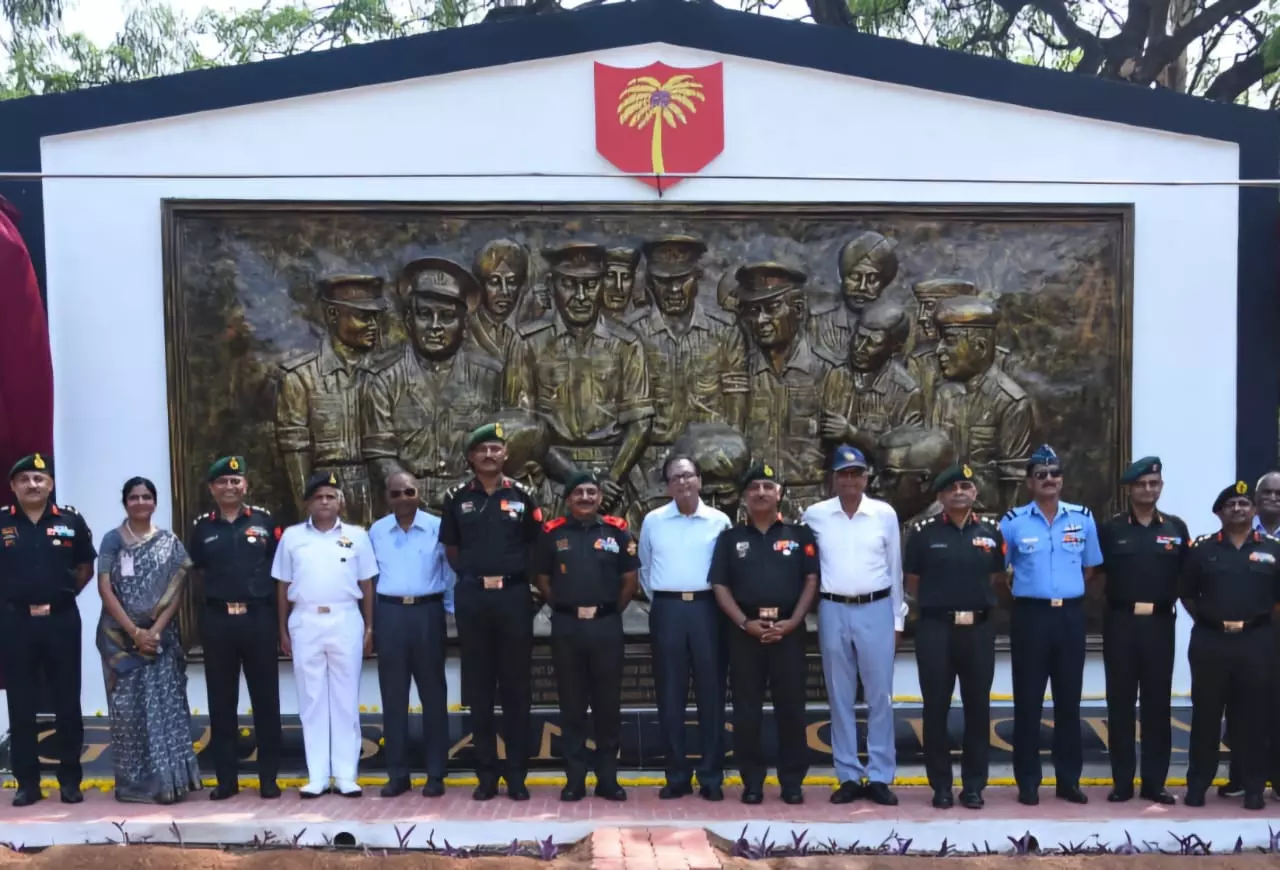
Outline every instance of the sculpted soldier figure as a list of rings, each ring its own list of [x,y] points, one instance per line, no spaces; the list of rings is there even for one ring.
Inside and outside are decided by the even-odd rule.
[[[483,353],[500,362],[505,359],[508,344],[515,339],[515,331],[508,321],[517,307],[528,281],[529,272],[528,255],[524,247],[512,240],[500,239],[488,242],[477,252],[472,270],[481,290],[480,303],[470,315],[465,346],[469,351]]]
[[[822,434],[825,439],[838,443],[851,443],[869,454],[874,451],[877,437],[892,427],[904,425],[923,426],[924,397],[918,386],[895,356],[907,338],[910,324],[906,311],[900,303],[884,300],[866,308],[854,332],[852,342],[847,350],[850,366],[833,368],[822,384]]]
[[[306,506],[300,499],[310,475],[328,471],[336,477],[344,497],[347,521],[366,526],[373,519],[368,476],[361,456],[358,391],[368,375],[392,358],[375,352],[379,335],[378,315],[386,309],[382,278],[369,275],[335,275],[319,282],[320,298],[329,337],[318,349],[286,357],[280,364],[283,373],[276,404],[277,442],[299,515],[306,516]]]
[[[812,347],[803,330],[807,308],[804,291],[807,276],[802,272],[772,261],[743,266],[738,270],[740,313],[756,347],[748,369],[750,402],[745,432],[754,460],[768,464],[779,471],[779,478],[785,487],[788,507],[798,515],[804,508],[825,498],[825,469],[819,434],[819,386],[835,362],[824,350]]]
[[[481,291],[471,274],[463,266],[446,259],[431,257],[408,263],[401,275],[404,320],[409,339],[396,361],[369,379],[364,389],[361,406],[363,456],[379,484],[396,471],[403,470],[415,477],[424,505],[438,509],[448,488],[469,475],[462,444],[466,434],[497,409],[502,363],[463,345],[468,299],[475,300]]]
[[[874,231],[866,231],[844,244],[839,251],[839,271],[841,282],[841,301],[833,307],[815,313],[808,325],[809,340],[816,346],[822,347],[838,357],[843,357],[847,352],[853,330],[864,308],[878,300],[885,289],[896,277],[898,269],[896,242]]]
[[[937,384],[943,380],[937,358],[937,342],[939,335],[935,317],[938,303],[945,299],[961,296],[978,296],[978,290],[973,282],[950,277],[918,281],[912,289],[916,300],[916,332],[909,342],[906,353],[906,369],[920,387],[925,400],[925,418],[929,419],[932,412],[932,401]],[[1001,369],[1008,352],[1006,348],[997,346],[994,366]]]
[[[638,249],[627,247],[614,247],[606,250],[606,271],[601,300],[602,314],[612,325],[624,325],[629,314],[628,310],[634,298],[639,308],[642,297],[635,285],[635,276],[640,254]]]
[[[602,510],[612,513],[625,511],[623,484],[647,444],[653,416],[645,354],[640,343],[609,330],[600,317],[601,288],[606,269],[605,248],[585,242],[573,242],[542,252],[551,269],[550,281],[556,308],[554,316],[518,329],[522,340],[511,347],[506,363],[503,393],[504,405],[529,409],[547,423],[549,449],[543,465],[551,479],[563,484],[577,470],[590,470],[601,476]]]
[[[640,463],[641,478],[636,487],[642,494],[666,490],[661,466],[672,445],[691,423],[720,422],[742,427],[747,399],[746,357],[741,332],[728,316],[704,308],[696,298],[701,271],[699,260],[708,248],[701,240],[686,236],[671,236],[644,243],[647,291],[654,309],[635,313],[628,321],[645,350],[655,416],[649,444]]]
[[[937,356],[943,380],[935,390],[931,425],[946,432],[957,448],[957,461],[971,466],[981,500],[996,498],[996,503],[981,505],[979,509],[991,512],[1012,506],[1017,493],[1021,470],[1030,454],[1032,411],[1030,399],[1014,380],[994,365],[997,353],[995,332],[1000,316],[990,301],[965,295],[945,300],[938,305],[935,317],[940,333]]]
[[[873,457],[875,474],[868,486],[868,494],[891,504],[900,518],[904,519],[904,527],[935,515],[942,508],[934,496],[933,485],[935,478],[953,464],[956,454],[955,447],[942,431],[914,426],[901,426],[883,434],[878,440]]]

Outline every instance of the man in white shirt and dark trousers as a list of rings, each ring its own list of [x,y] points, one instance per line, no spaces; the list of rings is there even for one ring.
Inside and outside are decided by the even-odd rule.
[[[303,798],[315,798],[329,791],[331,774],[338,794],[358,798],[362,793],[356,779],[362,741],[357,696],[363,657],[373,650],[373,580],[378,568],[367,533],[360,526],[343,523],[339,516],[344,501],[339,482],[331,472],[313,475],[303,493],[310,519],[286,529],[277,548],[271,574],[277,579],[281,643],[285,653],[293,657],[309,782],[300,790]]]
[[[868,464],[861,450],[842,444],[835,452],[833,465],[835,497],[810,506],[802,516],[817,538],[821,569],[819,615],[819,641],[832,719],[832,752],[840,786],[831,796],[832,803],[843,804],[864,797],[884,806],[899,803],[889,786],[894,780],[896,760],[892,703],[892,682],[895,652],[907,611],[904,598],[899,520],[890,504],[865,496]],[[855,700],[858,678],[863,685],[868,712],[867,732],[868,764],[864,767],[857,753]]]
[[[685,721],[691,671],[698,716],[700,759],[696,774],[703,799],[722,801],[723,772],[721,742],[724,714],[720,659],[720,616],[708,576],[718,535],[733,524],[726,515],[701,501],[701,475],[694,461],[685,455],[670,455],[664,463],[663,473],[672,501],[647,515],[642,526],[639,548],[641,585],[651,602],[650,627],[660,728],[666,757],[666,784],[659,793],[661,799],[679,798],[692,793],[692,767],[686,754]]]
[[[386,478],[386,496],[392,513],[374,522],[369,533],[377,562],[374,647],[377,653],[378,676],[383,705],[385,753],[389,781],[380,792],[383,797],[395,797],[410,789],[410,766],[408,756],[409,680],[416,682],[423,710],[422,728],[427,778],[423,796],[436,797],[443,795],[449,745],[446,674],[446,600],[456,580],[439,539],[440,519],[422,511],[415,478],[400,470]]]

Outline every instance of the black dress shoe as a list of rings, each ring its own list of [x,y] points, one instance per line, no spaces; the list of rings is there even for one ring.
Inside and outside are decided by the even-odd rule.
[[[1161,805],[1172,805],[1176,804],[1176,798],[1164,788],[1156,792],[1151,792],[1143,791],[1140,795],[1143,799]]]
[[[80,786],[63,786],[59,788],[60,797],[60,801],[65,804],[77,804],[83,802],[84,798]]]
[[[678,799],[693,793],[692,784],[674,785],[669,784],[662,787],[659,793],[659,799],[666,800]]]
[[[1071,785],[1069,786],[1058,786],[1055,791],[1056,797],[1060,799],[1071,803],[1084,805],[1088,803],[1088,798],[1080,789],[1078,785]]]
[[[1038,789],[1020,789],[1017,799],[1019,803],[1029,806],[1037,806],[1039,803]]]
[[[1188,790],[1183,799],[1183,805],[1194,808],[1203,807],[1205,803],[1205,792],[1202,790]]]
[[[1109,793],[1107,797],[1107,801],[1113,803],[1121,803],[1129,801],[1134,797],[1134,792],[1132,788],[1115,787]]]
[[[1244,788],[1233,780],[1229,780],[1226,784],[1218,787],[1217,792],[1219,797],[1226,798],[1232,798],[1244,796]]]
[[[898,805],[898,798],[885,783],[875,782],[870,782],[866,788],[866,796],[875,803],[884,806],[894,806]]]
[[[487,801],[496,797],[498,790],[496,782],[488,780],[481,780],[473,792],[472,796],[473,800],[480,801]]]
[[[975,810],[984,808],[985,802],[980,792],[972,791],[961,791],[959,799],[961,805],[966,808]]]
[[[1261,793],[1246,793],[1243,803],[1243,809],[1253,811],[1262,810],[1266,807],[1265,796]]]
[[[530,793],[522,780],[514,783],[508,783],[507,788],[507,795],[510,800],[517,801],[528,801],[530,798]]]
[[[627,799],[627,794],[624,788],[619,785],[615,780],[611,782],[601,782],[597,784],[594,790],[594,795],[603,799],[616,802],[625,802]]]
[[[219,801],[228,799],[238,794],[239,790],[238,784],[219,784],[210,791],[209,798],[212,801]]]
[[[586,795],[585,783],[572,783],[566,785],[562,790],[560,794],[560,801],[565,802],[575,802],[583,800]]]
[[[281,797],[282,792],[275,779],[261,781],[259,787],[259,795],[261,799],[276,799]]]
[[[13,807],[23,807],[31,805],[44,799],[43,794],[39,788],[19,788],[16,793],[13,802]]]
[[[299,790],[299,794],[300,798],[306,800],[319,798],[330,793],[333,789],[330,787],[326,787],[319,791],[310,791],[304,788]]]
[[[763,799],[762,789],[749,787],[744,787],[740,800],[742,804],[751,805],[758,805],[762,803]]]
[[[409,791],[411,784],[408,778],[391,780],[382,787],[380,791],[380,796],[384,798],[394,798]]]
[[[436,798],[444,795],[446,788],[443,779],[429,777],[422,791],[423,796],[430,798]]]
[[[842,783],[831,795],[830,802],[834,804],[848,804],[865,796],[865,789],[861,782],[854,781],[847,781]]]
[[[798,788],[788,788],[782,790],[781,796],[784,803],[790,805],[797,805],[804,803],[804,795],[802,789]]]
[[[939,809],[951,809],[954,805],[954,799],[953,794],[948,790],[943,791],[935,791],[931,802],[933,807]]]
[[[707,785],[699,787],[699,795],[702,799],[713,802],[723,801],[724,797],[723,791],[721,785]]]

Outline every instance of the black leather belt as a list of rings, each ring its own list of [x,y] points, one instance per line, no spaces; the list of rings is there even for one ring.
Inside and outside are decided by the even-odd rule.
[[[1108,599],[1108,607],[1113,610],[1141,616],[1148,615],[1159,615],[1163,616],[1172,615],[1175,611],[1175,604],[1174,600],[1152,601],[1124,601]]]
[[[651,594],[654,599],[669,599],[685,601],[705,600],[714,596],[712,590],[705,590],[685,592],[673,591],[655,591]]]
[[[1017,605],[1024,605],[1053,608],[1072,607],[1080,606],[1084,600],[1082,596],[1071,598],[1062,598],[1052,599],[1036,597],[1015,597],[1013,602]]]
[[[408,606],[425,604],[429,602],[441,602],[444,598],[444,593],[438,593],[410,596],[405,596],[389,595],[381,593],[376,593],[376,600],[392,604]]]
[[[528,582],[525,574],[505,575],[492,575],[472,574],[468,578],[473,585],[487,591],[499,590],[519,586],[528,587]]]
[[[615,603],[592,605],[578,605],[556,604],[551,605],[553,611],[558,614],[567,615],[580,620],[586,620],[597,619],[618,613],[616,602]]]
[[[1237,621],[1223,621],[1198,618],[1194,624],[1198,627],[1202,627],[1212,631],[1228,634],[1236,634],[1253,629],[1270,625],[1272,620],[1271,615],[1267,614],[1250,619]]]
[[[989,619],[990,609],[959,610],[937,607],[921,607],[919,611],[922,618],[937,620],[957,625],[974,625],[984,623]]]
[[[34,603],[14,601],[5,601],[6,607],[14,612],[25,616],[42,617],[60,613],[76,608],[75,599],[63,599],[55,602],[43,603]]]
[[[858,605],[870,603],[883,599],[890,596],[892,591],[890,586],[868,594],[852,596],[847,596],[824,592],[821,593],[821,599],[838,603]]]
[[[779,621],[790,619],[793,609],[791,606],[780,606],[758,605],[739,602],[739,606],[747,617],[752,620]]]

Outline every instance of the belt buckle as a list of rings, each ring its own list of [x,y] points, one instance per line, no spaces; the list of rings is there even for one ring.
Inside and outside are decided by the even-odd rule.
[[[682,592],[681,595],[681,600],[687,602],[695,600],[694,592]]]
[[[581,620],[587,620],[594,619],[599,606],[581,607],[577,607],[577,618]]]
[[[1242,632],[1245,624],[1244,621],[1225,621],[1222,623],[1224,632],[1231,633],[1237,633]]]
[[[227,602],[226,607],[226,612],[230,615],[243,615],[247,613],[247,604],[242,602]]]
[[[405,605],[413,605],[417,600],[417,596],[406,596],[401,598],[401,603]]]
[[[498,590],[503,588],[503,576],[487,576],[482,577],[483,587],[486,590]]]
[[[779,616],[779,608],[775,607],[760,607],[758,613],[759,619],[766,620],[777,620]]]
[[[1063,606],[1063,599],[1057,598],[1050,600],[1050,606],[1054,608],[1058,608]]]
[[[315,611],[319,614],[327,614],[331,612],[330,606],[318,606]]]
[[[1133,613],[1136,615],[1152,615],[1154,612],[1154,603],[1150,602],[1135,602],[1133,606]]]
[[[29,612],[31,616],[36,616],[41,617],[50,615],[51,611],[51,604],[37,604],[29,606]]]
[[[973,625],[975,614],[971,611],[954,611],[953,615],[954,625]]]

